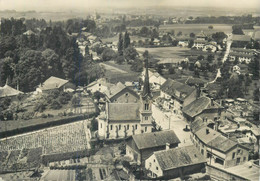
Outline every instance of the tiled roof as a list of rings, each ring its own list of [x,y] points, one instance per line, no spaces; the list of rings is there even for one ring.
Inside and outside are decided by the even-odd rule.
[[[183,100],[188,96],[194,91],[196,90],[196,89],[187,85],[171,79],[169,79],[161,86],[161,90],[164,92],[181,100]],[[181,93],[185,95],[186,96],[177,97],[175,93],[177,91],[179,91]]]
[[[3,86],[5,87],[0,87],[0,97],[4,97],[13,96],[21,94],[23,94],[23,92],[17,90],[7,85]]]
[[[194,145],[190,145],[192,146],[188,146],[177,148],[166,150],[155,152],[154,153],[155,156],[162,170],[168,170],[185,166],[193,165],[201,163],[206,163],[206,160],[196,148]]]
[[[118,84],[111,86],[113,87],[108,88],[108,89],[105,93],[109,99],[120,92],[121,91],[125,88],[126,88],[126,86],[120,82],[116,83]]]
[[[222,134],[212,129],[207,127],[204,127],[202,128],[196,132],[195,131],[195,135],[204,143],[207,144],[213,140],[217,137],[221,135]],[[209,132],[207,135],[206,130],[210,131]]]
[[[137,103],[108,103],[108,108],[107,112],[109,121],[129,121],[140,120],[139,110],[139,106],[141,106]]]
[[[203,119],[199,117],[197,119],[193,121],[190,125],[191,131],[195,133],[196,132],[202,128],[202,127],[206,127],[207,125],[207,123],[203,121]]]
[[[233,35],[232,40],[235,41],[243,41],[250,42],[251,41],[251,37],[246,35]]]
[[[207,97],[201,97],[197,99],[192,102],[188,105],[183,108],[183,112],[191,117],[193,117],[199,114],[206,109],[218,108],[222,108],[219,106],[214,102],[214,105],[211,105],[211,99]]]
[[[231,140],[232,139],[229,139],[222,135],[220,135],[218,136],[214,139],[209,142],[208,141],[208,146],[212,147],[225,153],[226,152],[238,144],[236,142]]]
[[[167,131],[162,131],[149,133],[145,133],[136,135],[133,135],[132,137],[136,144],[139,150],[140,149],[145,149],[150,148],[162,146],[167,144],[165,143],[173,144],[180,143],[180,141],[174,132],[175,131],[169,130]]]
[[[49,90],[59,88],[63,86],[65,84],[69,82],[68,80],[63,79],[52,76],[46,80],[41,86],[39,86],[40,89],[45,90]]]

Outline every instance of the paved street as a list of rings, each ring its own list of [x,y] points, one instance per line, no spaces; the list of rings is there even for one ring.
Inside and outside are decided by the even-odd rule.
[[[184,146],[191,145],[192,143],[190,139],[190,132],[187,132],[183,131],[183,127],[184,129],[188,123],[184,120],[180,118],[180,116],[170,112],[164,112],[157,107],[158,106],[153,105],[152,109],[153,111],[153,116],[157,124],[162,127],[163,130],[171,129],[172,130],[175,132],[181,142],[179,145],[180,146]]]

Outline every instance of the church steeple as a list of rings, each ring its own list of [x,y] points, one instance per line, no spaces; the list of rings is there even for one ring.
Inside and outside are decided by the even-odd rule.
[[[144,97],[148,96],[152,97],[150,87],[149,81],[148,66],[148,57],[146,57],[145,60],[145,70],[146,68],[145,73],[145,75],[144,84],[142,96]]]

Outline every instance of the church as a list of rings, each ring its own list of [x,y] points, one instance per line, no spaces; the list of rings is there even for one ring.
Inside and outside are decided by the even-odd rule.
[[[113,139],[126,138],[132,135],[152,132],[152,120],[153,122],[152,113],[152,94],[150,88],[149,82],[148,67],[148,58],[145,61],[145,67],[146,71],[145,76],[143,91],[139,94],[139,100],[131,99],[134,101],[130,101],[129,97],[135,97],[138,95],[133,91],[118,91],[116,98],[117,101],[106,101],[106,107],[104,112],[102,112],[98,118],[98,135],[100,139]],[[119,100],[129,100],[127,101],[118,101]]]

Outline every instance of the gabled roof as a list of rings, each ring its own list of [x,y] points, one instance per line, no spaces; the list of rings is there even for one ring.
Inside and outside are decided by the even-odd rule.
[[[108,88],[108,89],[105,93],[109,99],[114,96],[120,92],[124,89],[126,88],[126,86],[120,82],[116,83],[118,84],[111,86],[113,87]]]
[[[21,94],[22,94],[24,93],[13,88],[8,85],[3,86],[5,87],[0,87],[0,95],[1,99],[3,97],[15,96]]]
[[[251,41],[251,37],[246,35],[233,35],[232,40],[235,41],[241,41],[250,42]]]
[[[41,86],[39,86],[40,89],[45,90],[49,90],[59,88],[63,86],[64,85],[70,81],[56,77],[52,76],[46,80]]]
[[[193,165],[201,163],[206,163],[206,160],[196,148],[194,145],[189,145],[191,146],[188,146],[177,148],[166,150],[154,152],[154,154],[162,170],[168,170],[181,167]]]
[[[221,135],[222,134],[210,128],[206,127],[202,127],[201,129],[196,132],[195,133],[195,134],[203,143],[207,144],[213,140],[217,137]],[[207,135],[206,130],[210,131],[209,132]]]
[[[109,122],[110,121],[131,121],[140,120],[139,107],[140,105],[137,103],[108,103],[108,107],[107,112]]]
[[[192,122],[191,121],[190,127],[192,132],[194,133],[201,129],[202,127],[206,127],[207,125],[208,124],[204,121],[203,120],[201,117],[198,117],[197,119]]]
[[[192,117],[194,117],[198,115],[204,111],[206,109],[217,109],[222,107],[218,106],[215,102],[214,105],[211,105],[211,99],[207,97],[201,97],[197,99],[192,102],[183,108],[183,112],[189,116]]]
[[[232,148],[238,144],[236,142],[231,140],[232,139],[229,139],[222,135],[220,135],[218,136],[209,142],[208,141],[208,146],[212,147],[220,151],[224,152],[224,153],[228,151]]]
[[[161,90],[164,92],[178,99],[183,100],[188,96],[194,91],[197,90],[193,87],[191,87],[187,85],[171,79],[168,79],[163,85],[162,83]],[[176,91],[180,92],[181,93],[185,95],[180,97],[176,96]]]
[[[133,139],[138,149],[145,149],[157,147],[162,146],[167,144],[165,143],[173,144],[180,143],[180,141],[174,132],[175,131],[169,130],[167,131],[162,131],[156,132],[146,133],[135,135],[132,136]]]

